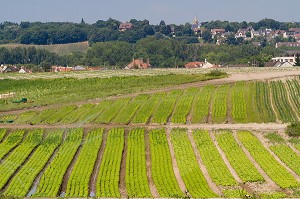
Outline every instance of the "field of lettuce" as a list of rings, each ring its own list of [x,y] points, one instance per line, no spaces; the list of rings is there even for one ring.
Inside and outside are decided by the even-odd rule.
[[[87,124],[120,124],[124,125],[133,124],[188,124],[211,123],[286,123],[300,120],[300,106],[299,102],[300,90],[300,86],[299,77],[283,80],[238,82],[233,84],[226,84],[218,86],[209,85],[201,88],[190,88],[183,90],[176,90],[151,94],[141,94],[130,97],[120,97],[113,99],[100,100],[98,103],[84,103],[80,105],[67,105],[41,110],[30,109],[22,111],[16,114],[0,113],[0,122],[5,123],[10,121],[16,124],[29,124],[34,125],[39,124],[50,125],[61,124],[76,124],[80,125]]]
[[[258,132],[219,130],[212,131],[200,129],[182,129],[177,128],[169,129],[162,128],[158,129],[128,128],[117,127],[108,129],[98,128],[93,129],[85,128],[59,129],[44,130],[40,129],[0,129],[0,152],[1,156],[0,169],[0,190],[4,197],[38,197],[49,198],[62,197],[85,198],[90,196],[123,198],[128,197],[138,198],[145,197],[149,198],[154,197],[173,198],[191,197],[195,198],[242,197],[246,194],[257,198],[300,197],[300,171],[298,167],[300,160],[300,139],[296,138],[291,139],[280,132]],[[154,184],[154,188],[150,189],[150,184]],[[178,180],[178,174],[183,180]],[[147,165],[150,165],[150,169],[146,169]],[[101,161],[96,160],[101,156]],[[173,163],[172,158],[178,163]],[[122,184],[126,186],[121,188]]]

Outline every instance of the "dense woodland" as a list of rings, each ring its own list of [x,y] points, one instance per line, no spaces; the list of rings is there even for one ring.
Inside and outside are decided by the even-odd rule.
[[[89,41],[90,47],[86,53],[75,53],[66,56],[62,56],[43,50],[38,50],[34,48],[16,48],[12,49],[0,48],[0,64],[30,64],[41,67],[45,69],[54,64],[66,66],[69,65],[84,65],[108,67],[123,67],[134,58],[149,58],[153,67],[182,67],[187,61],[204,61],[205,58],[212,63],[219,64],[234,63],[232,64],[249,63],[255,60],[261,63],[268,61],[271,57],[285,52],[286,49],[275,49],[274,44],[266,42],[266,40],[258,38],[257,41],[261,42],[262,46],[255,46],[248,42],[235,38],[234,35],[229,35],[224,45],[217,46],[209,39],[210,35],[203,31],[202,40],[192,31],[190,22],[183,25],[167,24],[162,20],[158,25],[150,25],[148,20],[144,20],[140,21],[135,19],[128,21],[133,24],[133,29],[122,32],[118,30],[119,26],[121,22],[110,18],[106,21],[100,20],[93,24],[85,23],[83,19],[80,23],[58,22],[45,23],[37,22],[21,22],[20,24],[9,22],[0,23],[0,43],[42,44],[61,44],[85,41]],[[225,30],[234,32],[241,28],[252,26],[256,31],[263,28],[282,29],[286,30],[292,27],[300,27],[300,23],[290,23],[280,22],[270,19],[265,19],[256,23],[219,21],[203,22],[201,26],[208,29],[219,28],[224,28]]]

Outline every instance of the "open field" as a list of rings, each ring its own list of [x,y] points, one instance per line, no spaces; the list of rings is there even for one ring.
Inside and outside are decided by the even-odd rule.
[[[175,128],[161,128],[157,129],[119,127],[115,128],[89,128],[23,130],[1,129],[0,133],[1,137],[0,150],[4,155],[0,164],[0,172],[8,176],[0,178],[0,188],[4,196],[33,197],[56,197],[60,196],[77,197],[99,196],[104,197],[169,197],[174,198],[187,196],[196,198],[241,197],[245,194],[263,198],[267,196],[271,198],[284,197],[299,197],[300,180],[297,162],[300,162],[299,139],[291,139],[279,131],[271,133],[267,132],[251,131],[207,130]],[[7,147],[17,142],[17,137],[21,140],[18,145],[3,152]],[[293,161],[289,160],[284,154],[292,154]],[[122,179],[125,179],[125,187],[122,187]],[[29,152],[20,154],[20,150]],[[175,165],[172,159],[177,162]],[[272,138],[276,136],[276,141]]]
[[[117,124],[121,125],[156,124],[198,124],[205,123],[214,124],[223,123],[230,124],[263,123],[287,123],[295,121],[299,121],[300,117],[297,97],[300,93],[300,77],[291,77],[284,80],[255,81],[241,82],[216,86],[207,86],[199,88],[178,89],[167,92],[160,92],[152,94],[143,94],[124,97],[117,97],[100,101],[96,103],[84,103],[77,105],[74,104],[49,108],[44,107],[17,111],[0,113],[0,119],[3,123],[12,119],[14,124],[27,124],[36,125],[43,124],[47,125],[68,124],[74,124],[78,125],[89,124]],[[212,93],[208,96],[207,97],[207,93]]]
[[[74,52],[85,52],[88,50],[89,46],[88,42],[79,42],[79,43],[61,44],[43,45],[34,45],[16,44],[4,44],[0,45],[0,49],[2,47],[8,48],[9,49],[18,47],[25,48],[34,47],[37,49],[44,49],[57,54],[60,55],[68,55]]]
[[[2,99],[0,106],[0,197],[34,197],[53,198],[59,197],[76,198],[96,197],[109,198],[221,198],[300,198],[300,138],[290,137],[283,132],[289,122],[300,121],[300,69],[292,69],[235,69],[225,70],[229,75],[219,79],[205,74],[199,70],[146,70],[124,71],[125,75],[117,70],[115,74],[109,71],[98,72],[70,73],[74,77],[68,78],[57,77],[64,74],[54,74],[49,79],[41,74],[30,77],[16,75],[2,80],[0,90],[2,94],[14,92],[17,97]],[[15,104],[10,102],[25,96],[34,103]]]

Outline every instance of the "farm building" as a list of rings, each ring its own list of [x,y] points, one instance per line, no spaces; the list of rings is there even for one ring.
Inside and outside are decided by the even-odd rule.
[[[141,57],[140,59],[133,59],[133,61],[126,66],[125,69],[146,69],[151,67],[149,59],[148,58],[146,64]]]

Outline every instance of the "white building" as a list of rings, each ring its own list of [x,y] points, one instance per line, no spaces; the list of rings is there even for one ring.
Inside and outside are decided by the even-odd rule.
[[[276,57],[272,58],[272,61],[275,62],[282,62],[280,63],[288,62],[292,64],[293,65],[294,65],[296,61],[295,62],[296,57],[294,56],[290,57]]]

